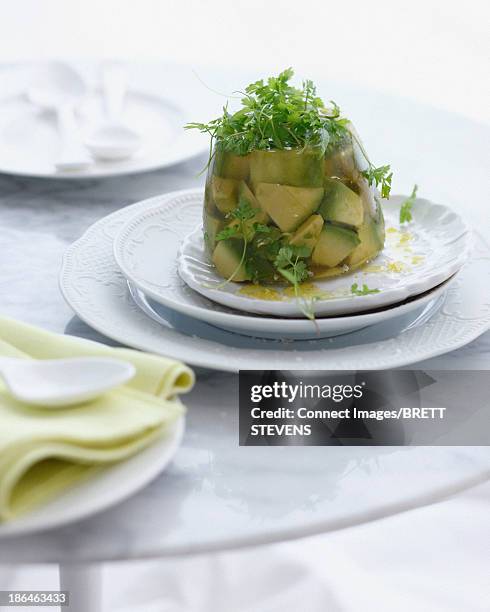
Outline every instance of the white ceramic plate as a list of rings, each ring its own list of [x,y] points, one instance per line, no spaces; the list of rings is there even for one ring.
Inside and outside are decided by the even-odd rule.
[[[183,417],[167,429],[166,435],[152,445],[130,458],[105,469],[91,479],[68,490],[54,500],[15,520],[0,524],[0,539],[8,536],[25,534],[62,526],[86,518],[104,510],[124,500],[144,487],[163,471],[175,454],[181,442],[186,422]]]
[[[54,165],[59,145],[59,141],[54,114],[40,110],[27,101],[25,91],[31,69],[22,66],[9,68],[19,72],[19,77],[9,91],[9,95],[0,95],[0,172],[19,175],[65,179],[97,178],[141,172],[173,165],[197,155],[207,149],[207,140],[194,130],[184,130],[183,126],[194,118],[195,110],[182,106],[182,101],[141,91],[129,90],[125,101],[124,120],[142,135],[143,147],[131,158],[126,160],[97,162],[87,169],[74,171],[57,171]],[[100,91],[95,88],[76,112],[82,138],[87,138],[103,116],[103,101]],[[4,69],[0,74],[0,90],[4,80],[12,83],[14,77]]]
[[[445,206],[434,204],[428,200],[416,199],[413,208],[414,222],[407,227],[400,227],[398,221],[400,205],[406,198],[394,195],[384,206],[384,210],[387,230],[385,248],[370,264],[359,270],[338,277],[314,280],[314,284],[320,291],[329,294],[325,300],[322,296],[312,304],[316,316],[328,316],[360,312],[393,304],[433,288],[457,272],[467,260],[469,253],[469,232],[462,218]],[[295,297],[284,296],[282,301],[263,300],[240,294],[243,284],[230,282],[224,285],[205,251],[202,231],[200,223],[183,241],[179,253],[178,269],[181,277],[191,288],[212,300],[235,309],[274,316],[291,317],[302,317],[301,305]],[[171,200],[164,207],[143,213],[129,223],[123,231],[127,241],[120,240],[119,250],[128,250],[128,244],[134,236],[145,236],[145,243],[119,259],[125,264],[124,271],[137,268],[142,276],[153,266],[159,249],[155,227],[160,224],[164,233],[171,226],[174,218],[167,212],[172,206]],[[351,287],[355,282],[360,287],[366,284],[369,289],[378,289],[379,293],[364,295],[352,295]],[[272,287],[281,294],[282,287]]]
[[[387,316],[382,312],[381,323],[370,322],[369,324],[360,326],[349,319],[355,320],[359,317],[345,317],[345,323],[336,319],[332,326],[338,325],[335,331],[328,332],[310,333],[303,338],[299,336],[294,337],[289,334],[284,335],[248,332],[220,327],[211,326],[196,319],[185,316],[151,299],[139,290],[128,281],[128,285],[131,296],[140,309],[151,318],[165,327],[187,334],[191,333],[205,340],[219,341],[223,345],[245,348],[257,348],[257,339],[267,339],[276,341],[295,341],[295,348],[307,350],[309,346],[308,341],[314,341],[317,349],[319,340],[328,338],[328,348],[333,349],[350,343],[355,336],[351,333],[373,325],[373,329],[366,331],[364,338],[375,338],[381,335],[396,335],[426,322],[437,312],[444,302],[446,287],[442,287],[433,295],[429,295],[422,303],[410,304],[410,309],[395,315]],[[349,338],[343,338],[344,334],[349,334]]]
[[[366,314],[318,319],[314,322],[300,319],[276,319],[256,316],[245,317],[232,311],[222,313],[214,311],[212,302],[210,302],[210,310],[202,309],[202,315],[186,313],[199,321],[205,321],[225,331],[256,338],[294,340],[317,340],[323,338],[330,338],[362,329],[369,326],[399,318],[403,315],[411,315],[415,321],[422,311],[435,312],[435,304],[441,304],[440,300],[455,277],[416,298],[410,298],[400,305],[390,308],[379,309]],[[128,282],[129,292],[137,305],[150,317],[167,327],[176,319],[175,313],[186,314],[185,302],[175,309],[147,295],[129,280]],[[215,314],[218,322],[214,323],[208,313]],[[222,320],[219,315],[224,315]]]
[[[179,244],[186,238],[188,226],[202,215],[201,192],[190,191],[137,217],[124,226],[114,241],[114,256],[123,273],[135,287],[157,302],[182,314],[193,317],[227,330],[263,338],[314,339],[328,337],[362,328],[409,312],[420,307],[432,298],[427,295],[420,296],[421,303],[416,303],[412,298],[397,306],[354,316],[344,316],[318,319],[315,323],[304,318],[299,319],[258,316],[251,313],[246,315],[208,299],[198,292],[191,290],[176,271],[176,265]],[[140,223],[143,216],[149,223]]]
[[[426,323],[399,333],[404,326],[397,323],[394,330],[381,324],[355,333],[325,340],[298,342],[247,339],[247,346],[239,345],[237,333],[234,345],[222,344],[220,334],[226,333],[211,327],[215,332],[214,336],[203,339],[196,335],[191,325],[196,321],[188,317],[187,332],[162,326],[142,312],[130,296],[126,280],[115,261],[113,253],[113,242],[123,226],[136,214],[165,202],[165,196],[159,196],[119,210],[97,222],[76,242],[66,251],[60,275],[60,285],[64,298],[82,320],[99,332],[124,344],[159,354],[171,356],[193,365],[227,371],[243,369],[376,369],[400,367],[453,350],[468,343],[490,328],[490,301],[487,288],[490,283],[490,252],[482,241],[475,242],[473,259],[464,267],[447,292],[447,299],[438,312]],[[175,199],[175,194],[169,194],[168,198]],[[167,239],[175,239],[170,232]]]

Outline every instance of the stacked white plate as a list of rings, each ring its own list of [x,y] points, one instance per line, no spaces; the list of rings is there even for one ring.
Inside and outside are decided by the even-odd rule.
[[[490,326],[490,311],[478,289],[489,265],[477,257],[465,266],[469,253],[468,231],[462,219],[446,207],[417,199],[413,208],[414,221],[407,228],[398,226],[399,207],[404,198],[394,196],[385,206],[387,244],[382,254],[362,270],[338,278],[315,281],[315,285],[328,296],[313,303],[316,313],[315,322],[303,317],[297,298],[282,295],[279,301],[257,299],[241,293],[241,285],[230,282],[224,286],[205,256],[200,226],[203,195],[201,189],[165,194],[120,210],[96,223],[66,254],[61,275],[61,288],[67,301],[84,321],[105,335],[129,345],[178,358],[195,365],[225,370],[284,368],[325,369],[370,369],[400,366],[444,352],[470,341]],[[380,291],[366,295],[354,295],[351,290],[354,282]],[[472,287],[469,300],[465,298],[468,285]],[[466,308],[477,315],[466,318]],[[442,338],[441,325],[447,331]]]

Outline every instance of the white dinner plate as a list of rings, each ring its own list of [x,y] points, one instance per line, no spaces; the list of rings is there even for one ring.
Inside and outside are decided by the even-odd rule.
[[[164,436],[148,447],[130,458],[103,469],[88,480],[69,489],[51,501],[28,513],[14,520],[0,524],[0,539],[10,536],[30,533],[59,527],[86,518],[104,510],[124,500],[147,485],[163,471],[172,459],[181,443],[185,426],[185,418],[181,417],[167,429]]]
[[[362,326],[350,321],[358,317],[345,317],[345,324],[335,319],[336,330],[329,333],[325,331],[316,333],[311,333],[305,337],[295,337],[290,334],[286,334],[281,337],[276,334],[246,332],[226,328],[211,326],[196,319],[181,314],[153,300],[147,296],[128,281],[128,285],[131,296],[140,309],[151,318],[165,327],[170,328],[185,334],[191,333],[204,340],[218,341],[222,344],[227,346],[253,349],[257,347],[257,339],[262,340],[267,339],[276,341],[295,341],[295,348],[306,351],[310,346],[307,342],[315,341],[314,347],[319,348],[318,340],[325,339],[324,345],[331,349],[349,345],[356,336],[352,333],[372,326],[373,328],[365,332],[364,341],[382,336],[394,336],[416,326],[424,324],[437,312],[444,302],[446,287],[442,287],[433,295],[428,295],[426,299],[419,303],[411,304],[409,309],[387,317],[383,314],[380,323],[371,322]],[[349,334],[349,338],[343,338],[345,334]]]
[[[165,96],[130,88],[126,96],[123,119],[142,136],[142,147],[132,158],[119,161],[98,161],[88,168],[74,171],[58,171],[54,164],[59,147],[59,138],[54,114],[39,109],[30,103],[25,95],[31,74],[36,65],[27,64],[0,69],[0,172],[16,175],[62,179],[76,179],[106,177],[147,171],[176,164],[203,152],[207,149],[207,140],[194,130],[184,130],[184,125],[195,118],[196,109],[179,99],[174,99],[171,94]],[[100,90],[94,87],[77,110],[77,119],[82,139],[87,139],[103,117],[103,100]]]
[[[435,313],[435,304],[442,304],[442,297],[457,275],[432,290],[418,297],[410,299],[395,307],[376,310],[366,314],[318,319],[314,322],[302,319],[269,319],[265,317],[244,317],[231,311],[226,321],[215,324],[211,324],[225,331],[256,338],[298,340],[316,340],[322,338],[330,338],[362,329],[368,326],[386,322],[404,315],[411,315],[415,321],[420,313],[425,311],[428,304],[427,312]],[[170,315],[175,320],[174,312],[185,314],[184,310],[171,308],[147,295],[129,280],[128,282],[129,291],[135,302],[148,316],[168,327]],[[207,317],[192,317],[205,322]]]
[[[295,340],[317,340],[323,338],[330,338],[362,329],[369,326],[399,318],[403,315],[410,315],[413,321],[417,320],[421,312],[433,314],[436,310],[436,304],[442,304],[442,297],[456,276],[455,275],[434,289],[414,298],[410,298],[401,304],[393,307],[384,308],[357,315],[323,318],[312,321],[301,319],[284,319],[255,316],[246,317],[231,310],[227,312],[214,311],[212,301],[207,308],[199,308],[195,313],[187,311],[186,302],[179,302],[177,309],[146,294],[128,279],[129,291],[134,301],[148,316],[165,326],[179,327],[189,330],[189,325],[197,325],[188,321],[187,317],[207,322],[225,331],[257,338]],[[197,323],[201,331],[199,335],[203,338],[203,330],[208,327]],[[184,319],[175,318],[176,312],[185,315]],[[216,323],[208,314],[215,315]]]
[[[410,225],[401,227],[398,221],[400,206],[406,197],[394,196],[384,204],[386,227],[386,240],[384,250],[367,265],[357,270],[334,278],[314,279],[314,285],[323,295],[310,304],[317,316],[332,316],[360,312],[397,303],[435,287],[458,271],[468,258],[470,233],[461,217],[446,206],[436,204],[424,199],[417,199],[413,206],[413,221]],[[241,293],[243,283],[229,282],[225,284],[206,254],[201,223],[183,239],[179,253],[178,268],[180,276],[193,289],[215,302],[243,311],[282,317],[304,317],[302,303],[292,295],[285,296],[281,286],[270,287],[282,296],[281,300],[258,299]],[[123,238],[118,245],[118,252],[127,251],[118,257],[125,273],[137,269],[142,277],[153,266],[161,250],[156,229],[160,224],[162,233],[168,232],[174,220],[174,209],[171,201],[160,208],[142,213],[130,222],[122,232]],[[352,295],[353,283],[378,292],[365,295]],[[196,196],[196,200],[202,202],[202,196]],[[132,244],[140,237],[138,246]],[[133,273],[135,283],[139,276]]]
[[[147,296],[165,306],[184,314],[228,330],[258,337],[298,339],[312,339],[332,336],[362,328],[406,313],[423,305],[415,303],[413,299],[406,299],[390,308],[375,306],[371,311],[353,316],[333,316],[329,318],[319,318],[314,322],[305,318],[293,319],[257,315],[252,312],[245,315],[236,310],[209,300],[200,292],[191,290],[176,271],[179,246],[188,234],[188,228],[199,219],[202,213],[201,191],[194,190],[178,196],[138,215],[122,228],[114,242],[114,256],[123,273],[130,282]],[[419,296],[422,301],[431,299],[425,293]],[[366,277],[370,277],[373,273],[364,272]]]
[[[138,212],[151,209],[165,201],[165,196],[158,196],[119,210],[100,220],[88,229],[84,235],[68,249],[63,260],[60,276],[60,287],[66,301],[83,321],[99,332],[126,345],[179,359],[192,365],[227,371],[246,369],[376,369],[400,367],[456,349],[471,341],[490,328],[490,306],[487,287],[490,283],[490,252],[481,240],[475,238],[474,255],[448,289],[446,301],[435,315],[423,325],[413,326],[399,334],[401,326],[397,325],[397,336],[390,327],[383,329],[383,324],[335,338],[297,342],[257,339],[253,344],[239,345],[236,333],[235,345],[221,343],[221,334],[227,333],[216,329],[213,337],[202,338],[195,334],[191,326],[196,321],[190,318],[187,330],[164,327],[142,312],[130,295],[126,280],[113,256],[113,242],[123,226]],[[185,223],[186,216],[182,210],[181,221]],[[166,239],[176,239],[170,232]],[[175,200],[175,193],[166,196]]]

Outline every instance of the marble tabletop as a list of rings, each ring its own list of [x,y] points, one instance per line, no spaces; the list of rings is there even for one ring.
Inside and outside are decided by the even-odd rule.
[[[189,410],[188,427],[184,443],[171,468],[144,491],[117,507],[81,523],[38,535],[5,539],[0,546],[0,562],[86,561],[189,553],[283,539],[340,527],[429,502],[481,479],[488,464],[488,453],[463,448],[450,455],[443,449],[380,449],[369,454],[362,448],[328,450],[315,447],[300,455],[293,449],[262,449],[237,447],[236,376],[205,371],[199,374],[197,386],[186,400]],[[165,170],[114,179],[59,181],[0,176],[0,313],[56,331],[102,339],[75,316],[59,294],[57,279],[63,251],[94,221],[118,208],[159,193],[202,185],[202,177],[197,175],[206,160],[198,158]],[[375,160],[389,160],[397,170],[394,192],[408,192],[415,181],[420,185],[420,196],[447,203],[462,212],[489,242],[490,217],[484,196],[487,179],[489,129],[465,118],[373,92],[364,92],[360,103],[357,89],[345,86],[343,95],[357,120],[358,128]],[[433,369],[490,369],[490,331],[467,346],[419,365]],[[373,499],[362,516],[349,501],[354,491]],[[420,487],[415,483],[429,460],[438,477]],[[382,131],[369,121],[373,113],[384,117]],[[459,479],[451,479],[448,474],[459,462]],[[405,483],[402,495],[395,484],[402,474]],[[383,504],[376,502],[375,492],[383,491]]]

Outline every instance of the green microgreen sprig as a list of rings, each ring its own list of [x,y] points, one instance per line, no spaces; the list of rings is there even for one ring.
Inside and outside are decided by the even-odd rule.
[[[412,213],[412,208],[416,198],[418,187],[415,183],[411,193],[411,194],[402,204],[400,209],[399,218],[399,223],[401,224],[410,222],[413,218]]]
[[[393,176],[393,172],[390,171],[390,165],[386,165],[377,167],[373,166],[366,156],[369,165],[368,169],[362,172],[363,176],[367,179],[370,186],[375,185],[375,187],[380,188],[382,198],[388,199],[391,191],[391,185]]]
[[[281,275],[293,285],[295,296],[298,303],[304,315],[311,320],[315,320],[314,305],[315,298],[306,299],[301,297],[299,291],[299,285],[309,278],[310,274],[306,262],[303,260],[311,255],[311,248],[304,246],[289,246],[282,247],[279,251],[274,263],[276,268]]]
[[[220,289],[233,280],[241,267],[246,262],[247,250],[249,242],[249,230],[247,227],[247,221],[250,221],[258,211],[258,209],[254,209],[246,199],[241,197],[237,207],[229,214],[229,218],[237,221],[237,223],[229,226],[217,233],[216,237],[216,241],[226,240],[232,238],[239,238],[243,239],[243,247],[241,257],[239,262],[235,269],[229,277],[217,285],[209,286],[214,289]]]
[[[375,294],[380,292],[380,290],[376,288],[374,289],[369,289],[369,288],[366,283],[362,285],[362,289],[361,287],[360,289],[358,283],[355,283],[351,285],[351,293],[354,295],[358,296],[362,296],[371,294]]]

